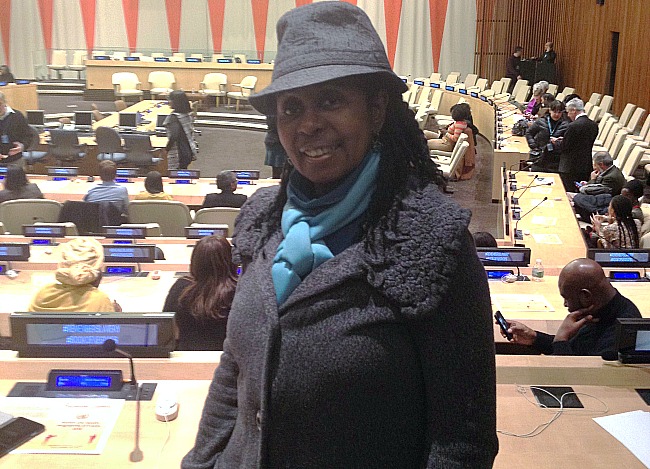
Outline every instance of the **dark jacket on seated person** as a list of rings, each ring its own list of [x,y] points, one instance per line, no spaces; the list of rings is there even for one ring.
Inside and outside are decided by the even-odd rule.
[[[43,199],[43,195],[38,186],[34,183],[29,183],[23,186],[18,190],[9,190],[5,189],[0,191],[0,203],[11,200],[24,199]]]
[[[594,313],[594,317],[600,318],[598,322],[588,323],[582,327],[574,337],[568,341],[553,342],[555,336],[537,331],[537,336],[532,347],[544,354],[561,355],[600,355],[606,351],[615,351],[616,318],[641,318],[639,310],[631,301],[617,292],[610,302],[605,305],[602,309]]]
[[[555,122],[548,116],[538,118],[531,124],[526,132],[525,136],[531,151],[531,160],[534,154],[540,155],[534,162],[531,171],[557,172],[559,165],[561,151],[558,144],[553,145],[553,150],[547,148],[551,136],[558,138],[563,136],[568,126],[569,122],[562,118]]]
[[[237,194],[227,191],[223,191],[220,193],[207,194],[201,208],[224,207],[240,208],[247,201],[247,196],[242,194]]]
[[[588,221],[592,213],[605,214],[612,197],[619,194],[627,181],[621,171],[616,165],[612,165],[579,189],[579,193],[573,198],[574,207],[574,211],[581,216],[582,220]],[[590,193],[590,188],[594,191]]]

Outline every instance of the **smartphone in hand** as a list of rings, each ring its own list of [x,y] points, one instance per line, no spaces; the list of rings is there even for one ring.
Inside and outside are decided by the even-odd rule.
[[[502,314],[499,310],[497,310],[494,315],[495,319],[501,330],[509,341],[513,341],[513,336],[509,331],[508,333],[509,326],[508,322],[507,322]]]

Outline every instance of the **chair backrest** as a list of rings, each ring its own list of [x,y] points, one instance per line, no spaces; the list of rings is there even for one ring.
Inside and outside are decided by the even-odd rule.
[[[152,58],[160,57],[164,57],[164,53],[158,52],[154,52],[150,54]]]
[[[39,145],[40,143],[40,134],[37,128],[33,126],[29,125],[30,133],[30,140],[26,148],[25,147],[25,151],[32,151],[36,149]]]
[[[225,55],[221,53],[215,53],[213,54],[212,55],[212,62],[216,62],[220,59],[224,59],[225,57]]]
[[[119,85],[120,89],[125,90],[133,90],[138,89],[140,82],[137,75],[131,72],[120,72],[112,74],[112,85]]]
[[[172,55],[173,62],[174,61],[184,61],[186,57],[185,53],[179,52],[174,52]]]
[[[116,111],[119,112],[127,108],[126,102],[124,100],[118,99],[120,100],[115,100],[114,103]]]
[[[54,50],[52,51],[51,60],[51,65],[59,66],[63,66],[67,65],[67,51],[65,50]]]
[[[189,57],[194,58],[198,58],[202,60],[203,60],[204,57],[203,54],[199,53],[193,53],[189,55],[191,56]]]
[[[598,122],[601,113],[601,109],[599,105],[594,105],[590,108],[592,109],[587,113],[590,120],[595,121],[593,122]]]
[[[609,95],[604,95],[601,99],[600,104],[599,104],[604,113],[608,113],[610,112],[613,101],[613,97]]]
[[[458,149],[452,157],[450,163],[449,162],[448,175],[445,170],[445,175],[449,177],[454,174],[459,164],[462,160],[469,147],[469,144],[466,140],[461,143],[457,143],[456,146]]]
[[[474,86],[477,88],[479,88],[479,91],[483,91],[486,89],[488,81],[486,78],[478,78]]]
[[[417,101],[417,105],[420,107],[424,107],[424,106],[428,105],[431,91],[433,89],[427,86],[422,86],[420,90],[420,93]]]
[[[436,72],[432,72],[429,78],[429,79],[431,83],[436,82],[438,82],[442,81],[442,78],[440,73]]]
[[[531,87],[529,86],[520,86],[516,93],[514,93],[514,100],[522,104],[527,102],[529,93],[530,93]]]
[[[556,84],[551,84],[553,83],[549,84],[549,87],[547,92],[554,95],[554,96],[556,95],[558,90],[558,85]]]
[[[121,137],[116,130],[110,127],[101,126],[96,128],[95,133],[98,153],[114,153],[122,151]]]
[[[503,92],[504,86],[505,85],[503,81],[499,80],[495,80],[492,84],[490,88],[495,94],[499,94]]]
[[[13,234],[22,234],[22,224],[33,224],[36,222],[57,222],[63,204],[56,201],[44,199],[18,199],[4,202],[0,204],[0,220],[4,224],[5,230]]]
[[[414,83],[410,85],[408,92],[408,98],[407,102],[411,107],[414,103],[415,104],[418,93],[420,89],[420,85]]]
[[[428,109],[437,113],[438,111],[444,95],[443,91],[439,89],[434,89],[432,95],[430,95],[430,102],[429,107]]]
[[[641,129],[639,135],[640,139],[647,140],[649,135],[650,135],[650,116],[647,116]]]
[[[124,143],[124,152],[126,155],[125,162],[133,164],[137,166],[149,166],[154,164],[153,157],[153,149],[149,135],[131,134],[126,134],[122,136]]]
[[[49,144],[50,152],[55,156],[70,156],[79,154],[79,144],[77,131],[73,130],[51,129],[50,132],[50,146]]]
[[[73,56],[72,65],[80,66],[83,65],[87,57],[87,52],[84,50],[76,50],[78,51],[74,51]]]
[[[590,114],[592,109],[595,106],[591,103],[588,102],[584,103],[584,112],[588,115]]]
[[[450,72],[447,77],[445,81],[446,85],[452,85],[458,82],[458,80],[460,76],[460,72]]]
[[[608,150],[613,159],[616,160],[619,152],[626,138],[630,133],[627,129],[623,128],[618,130],[613,140],[611,145]]]
[[[132,223],[157,223],[160,225],[162,236],[185,236],[184,228],[191,225],[193,221],[188,207],[181,202],[175,201],[143,200],[134,200],[129,203],[129,221]]]
[[[238,208],[222,207],[214,207],[212,208],[205,208],[197,211],[194,218],[194,223],[203,224],[227,224],[229,228],[228,237],[233,235],[236,217],[239,215],[240,209]]]
[[[517,96],[518,93],[522,87],[530,86],[528,80],[522,79],[518,79],[520,80],[517,80],[511,94],[513,96]]]
[[[133,52],[129,55],[132,57],[143,57],[144,55],[143,53],[137,52]]]
[[[601,99],[602,95],[594,92],[595,93],[592,93],[588,102],[594,105],[598,105]]]
[[[221,85],[227,85],[227,75],[223,73],[207,73],[204,77],[202,83],[202,87],[205,89],[216,90],[220,90]]]
[[[621,172],[627,177],[632,176],[644,155],[644,154],[647,149],[642,147],[643,146],[636,145],[632,150],[630,154],[625,162],[621,168]]]
[[[149,73],[148,79],[151,88],[160,88],[173,89],[175,83],[175,77],[173,73],[168,71],[153,71]]]
[[[610,117],[605,123],[602,129],[597,138],[597,140],[604,142],[608,137],[611,132],[612,128],[616,123],[617,125],[616,119],[612,117]]]
[[[101,217],[101,213],[100,204],[95,202],[75,201],[67,201],[63,204],[58,217],[57,222],[62,223],[70,222],[75,224],[79,233],[83,235],[100,232],[103,225]]]
[[[476,74],[468,74],[465,79],[464,82],[465,87],[468,88],[476,85],[476,83],[478,79],[478,75]]]
[[[115,60],[124,60],[125,56],[126,58],[127,53],[123,51],[114,51],[112,55],[112,58]]]
[[[614,165],[616,165],[619,169],[623,167],[628,158],[637,143],[633,139],[626,138],[623,143],[619,152],[618,153],[617,157],[614,161]]]
[[[575,88],[570,87],[566,87],[562,90],[562,94],[565,96],[567,96],[571,94],[575,94]]]
[[[636,105],[632,103],[627,103],[623,111],[620,116],[618,121],[624,126],[626,126],[636,108]]]
[[[507,77],[503,77],[499,80],[504,84],[503,92],[506,92],[509,87],[511,83],[512,79]]]
[[[646,110],[638,106],[625,126],[630,132],[634,132],[640,121],[645,114]]]
[[[609,151],[613,144],[613,142],[616,136],[621,129],[623,129],[622,125],[619,123],[614,123],[611,127],[609,132],[606,137],[603,143],[603,146]]]

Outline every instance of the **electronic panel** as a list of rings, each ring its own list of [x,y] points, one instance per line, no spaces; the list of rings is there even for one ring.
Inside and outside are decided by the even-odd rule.
[[[650,249],[588,249],[587,257],[595,261],[603,267],[634,268],[646,268],[650,267]]]
[[[151,245],[139,244],[135,245],[113,244],[103,244],[105,262],[110,263],[152,263],[155,259],[155,245]]]
[[[187,239],[199,239],[207,236],[211,236],[215,235],[223,237],[228,237],[228,225],[224,224],[218,224],[214,225],[204,225],[199,227],[193,226],[189,227],[185,227],[185,233]]]
[[[0,243],[0,261],[28,261],[30,256],[30,243]]]
[[[507,247],[495,248],[476,247],[478,256],[484,266],[518,267],[527,267],[530,263],[531,252],[530,248]]]

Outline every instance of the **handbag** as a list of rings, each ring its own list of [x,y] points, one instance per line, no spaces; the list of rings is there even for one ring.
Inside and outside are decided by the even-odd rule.
[[[611,194],[612,189],[605,185],[597,183],[587,184],[580,187],[579,192],[586,195],[592,195]]]

